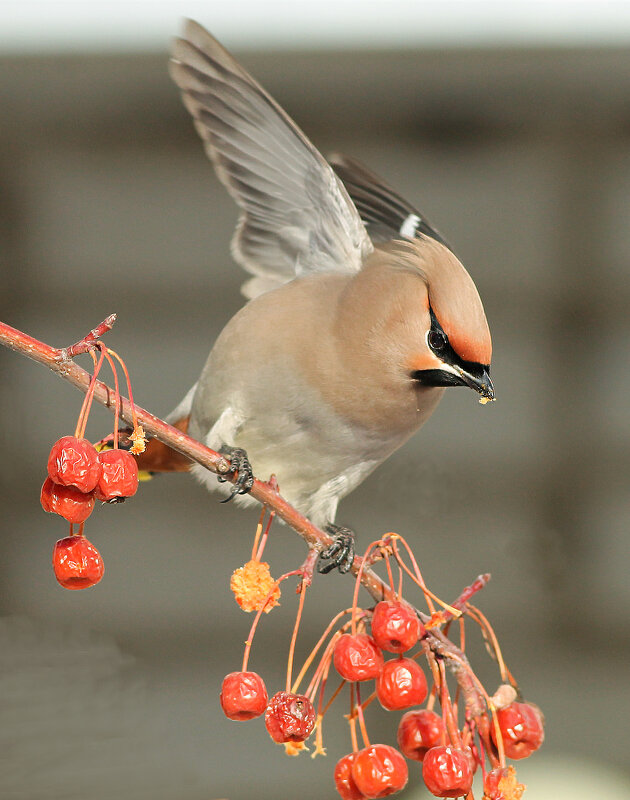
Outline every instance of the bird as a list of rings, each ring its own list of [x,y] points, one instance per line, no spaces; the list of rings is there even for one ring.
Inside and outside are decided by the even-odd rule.
[[[490,373],[492,342],[483,306],[472,278],[438,231],[419,211],[359,161],[337,153],[326,160],[285,111],[212,35],[190,19],[173,45],[170,70],[218,177],[241,211],[231,246],[233,259],[251,275],[241,289],[248,301],[220,332],[199,378],[167,420],[214,450],[224,453],[238,479],[233,486],[152,439],[140,468],[161,471],[189,469],[209,488],[247,504],[253,476],[275,476],[282,496],[315,524],[343,537],[349,530],[335,524],[338,503],[427,422],[448,387],[463,386],[476,390],[482,403],[495,399]],[[351,549],[347,536],[336,551]]]

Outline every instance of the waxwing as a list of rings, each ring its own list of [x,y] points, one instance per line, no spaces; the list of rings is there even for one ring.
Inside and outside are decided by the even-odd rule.
[[[242,287],[249,302],[228,322],[213,347],[199,378],[169,420],[212,448],[227,454],[243,479],[238,486],[217,482],[216,476],[196,465],[191,470],[210,488],[252,503],[247,494],[247,456],[257,478],[276,476],[283,497],[320,527],[334,520],[338,502],[421,427],[438,405],[446,386],[471,386],[484,402],[495,398],[490,376],[491,339],[482,304],[472,279],[435,228],[381,179],[354,160],[335,154],[328,163],[278,104],[208,32],[190,20],[172,49],[171,72],[218,176],[242,211],[232,243],[233,258],[252,276]],[[153,440],[141,465],[150,469],[189,469],[187,461]]]

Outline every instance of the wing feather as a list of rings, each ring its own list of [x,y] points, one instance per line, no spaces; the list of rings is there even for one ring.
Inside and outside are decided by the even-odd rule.
[[[417,234],[424,234],[452,249],[440,234],[422,214],[403,198],[384,181],[359,161],[341,154],[334,154],[328,159],[338,176],[343,182],[373,241],[382,242],[398,238],[414,239]]]
[[[218,176],[242,211],[232,243],[233,256],[245,269],[262,280],[246,283],[249,294],[287,281],[296,276],[314,272],[354,272],[359,270],[372,245],[360,216],[343,184],[331,167],[283,110],[211,35],[195,22],[186,21],[183,38],[174,41],[170,73],[182,92],[184,104],[191,114]]]

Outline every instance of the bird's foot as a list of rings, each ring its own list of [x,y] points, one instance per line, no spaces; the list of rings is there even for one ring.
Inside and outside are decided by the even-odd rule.
[[[330,546],[321,552],[318,564],[318,572],[322,574],[326,574],[337,568],[341,574],[347,573],[350,569],[353,563],[355,554],[354,537],[354,532],[349,528],[329,523],[326,527],[326,531],[332,535],[334,540]]]
[[[224,456],[229,460],[230,466],[230,473],[236,473],[237,477],[229,496],[220,502],[224,503],[229,502],[236,494],[245,494],[251,491],[254,483],[254,477],[252,468],[245,450],[241,448],[233,447],[228,445],[224,445],[219,449],[220,454]],[[218,476],[218,482],[224,482],[228,479],[222,476]]]

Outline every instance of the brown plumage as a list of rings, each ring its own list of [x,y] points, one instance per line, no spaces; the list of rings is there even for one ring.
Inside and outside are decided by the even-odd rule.
[[[472,279],[431,224],[392,189],[358,162],[336,155],[329,165],[281,108],[214,38],[196,23],[187,22],[183,38],[175,41],[171,71],[218,175],[242,211],[232,246],[234,258],[254,276],[243,287],[250,300],[228,323],[217,340],[198,381],[172,415],[173,419],[190,418],[188,432],[215,449],[228,445],[245,449],[259,478],[275,473],[284,496],[318,525],[334,519],[338,501],[415,432],[433,412],[447,386],[471,386],[486,400],[495,398],[489,375],[491,340],[483,308]],[[211,488],[222,487],[211,474],[193,465],[193,472]]]

